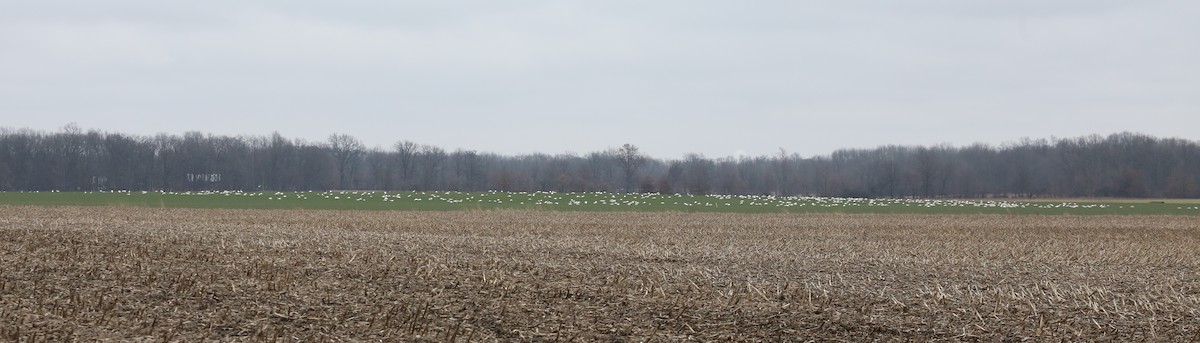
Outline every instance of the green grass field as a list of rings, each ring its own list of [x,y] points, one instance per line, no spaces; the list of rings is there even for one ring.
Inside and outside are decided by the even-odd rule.
[[[127,206],[134,207],[197,208],[384,210],[409,210],[432,211],[459,210],[520,209],[570,211],[726,212],[731,213],[883,213],[948,214],[1064,214],[1087,215],[1105,214],[1152,215],[1200,215],[1200,202],[1192,200],[1130,199],[1061,199],[1034,201],[985,200],[877,199],[752,196],[584,193],[528,192],[393,192],[371,191],[330,191],[324,192],[44,192],[0,193],[0,204],[15,205]]]

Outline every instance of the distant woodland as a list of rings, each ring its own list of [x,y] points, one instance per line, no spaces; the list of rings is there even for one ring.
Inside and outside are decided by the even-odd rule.
[[[367,148],[354,136],[337,134],[318,142],[290,139],[277,133],[269,136],[222,136],[193,132],[177,135],[139,136],[80,129],[72,125],[56,132],[0,128],[0,191],[87,191],[110,190],[188,191],[211,190],[279,191],[347,189],[439,191],[479,191],[648,192],[694,194],[758,194],[857,197],[1149,197],[1200,198],[1200,144],[1194,141],[1129,133],[1061,139],[1026,139],[997,146],[978,144],[967,146],[885,146],[872,149],[843,149],[827,155],[805,157],[782,150],[771,156],[732,158],[711,158],[696,154],[668,160],[648,158],[633,144],[582,154],[534,154],[510,156],[466,150],[449,150],[402,140],[387,148]]]

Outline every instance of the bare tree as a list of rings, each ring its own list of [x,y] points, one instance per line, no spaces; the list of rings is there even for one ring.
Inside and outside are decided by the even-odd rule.
[[[613,154],[616,162],[624,173],[624,189],[627,193],[633,191],[634,187],[634,176],[637,171],[646,161],[646,157],[641,154],[638,147],[627,143],[615,150]]]
[[[271,136],[263,149],[266,155],[263,166],[265,179],[262,184],[270,189],[279,190],[295,190],[299,189],[299,178],[300,172],[296,166],[298,163],[298,150],[293,143],[285,138],[276,131]]]
[[[484,190],[486,181],[487,181],[482,159],[476,151],[459,149],[449,155],[450,167],[454,170],[450,178],[452,181],[449,185],[452,189],[460,191],[479,191]]]
[[[8,162],[3,158],[5,156],[0,156],[0,191],[8,191],[12,190],[13,176],[11,171],[8,166]],[[0,145],[0,151],[5,150],[3,145]]]
[[[420,183],[417,185],[419,190],[442,190],[444,162],[447,158],[447,154],[444,149],[436,146],[428,145],[422,145],[416,155],[416,161],[419,167],[418,171],[420,175]]]
[[[386,190],[391,190],[395,189],[395,172],[394,160],[389,153],[378,148],[374,148],[368,150],[364,156],[365,165],[369,170],[368,175],[370,179],[368,185],[369,189]]]
[[[887,146],[871,149],[845,149],[807,159],[781,149],[778,153],[750,158],[708,158],[694,153],[673,161],[647,158],[633,144],[586,154],[497,156],[462,149],[449,154],[440,148],[402,141],[388,151],[364,149],[362,143],[348,135],[336,134],[321,142],[291,141],[278,134],[261,137],[211,135],[199,132],[143,137],[108,133],[69,126],[58,132],[0,129],[0,190],[22,191],[120,189],[137,190],[196,190],[200,189],[311,190],[373,187],[428,190],[480,190],[492,188],[519,190],[753,194],[809,194],[863,197],[928,196],[1055,196],[1200,197],[1200,143],[1182,139],[1163,139],[1131,133],[1065,139],[1027,140],[995,147],[983,143],[964,147],[939,146],[927,147]]]
[[[792,172],[792,159],[791,157],[784,148],[780,147],[777,157],[776,164],[776,175],[778,186],[777,194],[783,196],[791,195],[790,193],[789,187],[793,181],[791,176]]]
[[[949,165],[944,161],[940,148],[931,148],[919,147],[914,154],[916,165],[917,185],[920,190],[920,195],[924,197],[928,197],[938,194],[945,194],[944,190],[944,186],[949,176]]]
[[[328,139],[329,149],[337,164],[339,175],[339,187],[343,189],[349,188],[353,180],[352,176],[354,163],[364,153],[365,149],[361,141],[351,135],[334,133]]]
[[[712,189],[711,184],[715,167],[715,163],[711,160],[704,157],[703,155],[693,153],[685,156],[684,161],[682,165],[683,177],[685,181],[685,190],[687,194],[704,195],[710,194]]]
[[[418,153],[420,148],[416,143],[406,140],[397,142],[394,146],[394,152],[396,160],[396,167],[401,186],[401,188],[410,190],[415,186],[415,182],[414,178],[416,169]]]

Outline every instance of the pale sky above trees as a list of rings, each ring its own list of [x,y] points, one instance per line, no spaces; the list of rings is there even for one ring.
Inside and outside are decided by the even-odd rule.
[[[8,2],[0,8],[0,126],[52,130],[72,122],[82,127],[136,134],[199,132],[264,135],[274,132],[320,142],[335,132],[353,135],[369,146],[390,147],[399,140],[505,154],[587,152],[633,143],[650,156],[675,159],[693,151],[710,157],[775,154],[780,147],[803,155],[826,154],[838,148],[898,144],[911,145],[1001,143],[1025,137],[1044,138],[1131,131],[1164,137],[1200,138],[1200,1],[877,1],[213,1],[52,1]]]

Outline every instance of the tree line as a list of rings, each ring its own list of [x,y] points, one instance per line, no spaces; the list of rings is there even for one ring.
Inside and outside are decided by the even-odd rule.
[[[858,197],[1153,197],[1200,198],[1200,144],[1194,141],[1129,133],[1061,139],[1026,139],[997,146],[978,144],[967,146],[885,146],[872,149],[842,149],[827,155],[805,157],[782,150],[770,156],[710,158],[695,153],[669,160],[646,157],[634,144],[583,154],[532,154],[509,156],[466,150],[447,151],[439,147],[402,140],[387,148],[368,148],[353,136],[338,133],[319,143],[287,138],[277,133],[267,136],[227,136],[190,132],[179,135],[140,136],[89,130],[70,125],[56,132],[0,128],[0,191],[83,191],[116,190],[192,191],[205,190],[285,191],[348,189],[439,191],[478,191],[645,192],[699,194],[756,194]]]

